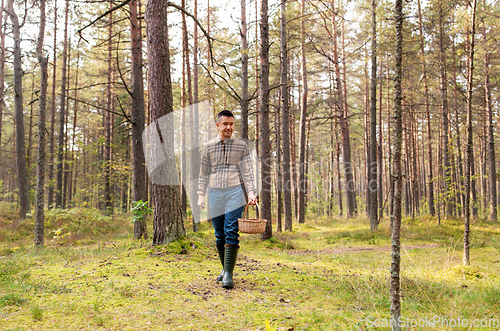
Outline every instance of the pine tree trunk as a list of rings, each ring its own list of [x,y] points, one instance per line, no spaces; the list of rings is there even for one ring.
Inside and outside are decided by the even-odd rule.
[[[68,193],[68,207],[74,207],[73,198],[73,174],[76,167],[75,153],[74,151],[76,135],[77,135],[76,130],[77,126],[78,106],[78,91],[79,71],[80,53],[79,48],[79,44],[77,47],[77,59],[76,66],[75,79],[74,101],[73,132],[72,136],[71,157],[70,168],[68,186],[69,186]]]
[[[14,46],[14,84],[15,124],[16,130],[15,135],[16,139],[17,168],[17,172],[19,188],[19,195],[20,217],[25,220],[26,215],[30,210],[28,190],[29,188],[26,165],[26,156],[25,139],[24,126],[23,105],[23,101],[21,51],[20,45],[21,41],[20,27],[17,15],[14,10],[14,0],[9,0],[8,5],[8,14],[10,17],[12,23]]]
[[[427,71],[425,55],[424,42],[423,28],[421,7],[420,0],[418,0],[419,29],[420,35],[420,50],[422,54],[422,71],[424,87],[425,109],[426,116],[427,134],[427,144],[428,148],[427,161],[429,165],[428,180],[428,193],[427,200],[429,208],[429,213],[431,216],[435,216],[434,195],[434,185],[433,164],[432,141],[431,119],[430,114],[430,108],[429,93]]]
[[[292,231],[292,199],[291,194],[292,186],[290,170],[290,129],[289,131],[290,121],[288,83],[288,66],[286,20],[286,3],[284,0],[281,4],[280,39],[280,46],[281,68],[280,72],[281,94],[281,98],[282,116],[281,125],[283,149],[283,159],[282,166],[283,186],[284,214],[284,226],[286,231]]]
[[[463,191],[464,186],[463,177],[464,169],[463,171],[462,153],[461,151],[463,147],[461,143],[460,130],[459,103],[458,94],[457,78],[456,69],[456,57],[455,42],[453,39],[453,48],[452,46],[453,54],[453,71],[454,93],[455,106],[454,104],[455,111],[456,131],[456,139],[458,171],[459,171],[458,176],[459,177],[458,184],[461,200],[462,214],[463,216],[463,209],[465,198]]]
[[[378,164],[378,201],[379,221],[383,216],[383,188],[384,190],[383,181],[383,140],[383,130],[384,124],[383,126],[382,109],[383,81],[382,77],[383,67],[381,63],[379,73],[379,114],[378,135],[379,137],[377,150]]]
[[[302,84],[302,89],[300,109],[301,111],[300,115],[299,138],[299,161],[298,194],[298,223],[305,223],[305,203],[306,185],[305,170],[307,161],[305,156],[306,152],[306,132],[307,110],[307,101],[308,95],[307,76],[305,42],[305,0],[301,0],[301,21],[300,25],[301,47],[301,62]]]
[[[469,48],[468,61],[467,86],[467,135],[466,154],[465,173],[466,177],[465,184],[465,202],[464,207],[465,211],[464,238],[464,248],[463,265],[470,265],[469,239],[470,235],[470,199],[471,177],[475,174],[471,170],[473,141],[472,122],[472,100],[473,78],[474,62],[475,30],[476,0],[473,0],[472,5],[472,19],[471,23],[472,27],[471,40]]]
[[[113,215],[113,199],[111,181],[111,154],[112,132],[112,125],[113,127],[111,112],[105,110],[105,121],[104,125],[105,135],[104,158],[104,213],[107,215]],[[109,15],[108,30],[108,58],[107,79],[106,102],[106,107],[108,110],[112,110],[113,89],[112,86],[113,82],[112,51],[113,21],[113,14],[112,11]],[[111,9],[113,5],[111,0],[108,2]]]
[[[151,116],[151,126],[152,130],[158,129],[158,120],[162,117],[173,112],[173,101],[170,71],[170,58],[168,40],[167,3],[161,0],[149,0],[146,4],[146,11],[145,15],[148,51],[148,99]],[[172,161],[175,160],[173,146],[173,121],[166,122],[165,132],[161,132],[161,137],[166,140],[162,143],[167,153],[169,162],[164,163],[156,170],[157,174],[150,176],[152,180],[152,197],[154,214],[153,227],[153,245],[160,245],[171,242],[185,235],[185,232],[180,205],[181,190],[179,185],[163,185],[155,183],[155,177],[167,179],[167,183],[175,183],[174,173],[168,169],[176,168]]]
[[[182,130],[186,131],[186,108],[188,104],[188,100],[186,74],[186,70],[189,63],[188,50],[188,40],[186,20],[185,14],[182,12],[182,80],[181,103],[182,110],[181,115],[181,126]],[[181,139],[181,206],[184,220],[187,216],[187,195],[186,191],[187,181],[187,158],[186,151],[187,147],[186,142],[186,135],[182,135]],[[181,0],[181,4],[182,8],[186,9],[185,0]],[[189,78],[189,73],[187,75]]]
[[[62,209],[66,209],[67,198],[68,176],[69,168],[68,170],[69,160],[69,153],[68,155],[69,147],[68,139],[69,125],[69,96],[71,73],[71,37],[69,37],[68,42],[67,75],[66,73],[67,80],[66,84],[68,88],[66,90],[66,102],[65,108],[66,110],[65,115],[64,144],[64,150],[65,152],[63,158],[63,179],[62,202]]]
[[[51,117],[50,135],[49,142],[49,166],[48,189],[48,207],[53,209],[54,195],[54,149],[54,145],[55,141],[54,137],[55,129],[56,91],[56,79],[57,57],[57,2],[55,2],[54,15],[54,28],[53,35],[54,33],[53,48],[53,65],[52,63],[53,71],[52,76]]]
[[[276,139],[276,171],[277,181],[276,185],[277,203],[277,232],[282,232],[283,230],[282,220],[283,208],[283,174],[282,165],[281,132],[280,128],[281,124],[281,108],[278,100],[278,105],[274,123],[275,127]]]
[[[3,26],[4,26],[3,16],[4,8],[4,0],[2,0],[1,4],[0,13],[0,160],[2,157],[2,150],[1,146],[2,136],[3,114],[4,106],[5,79],[5,35]],[[5,178],[3,183],[6,184]],[[5,189],[2,193],[5,194]]]
[[[339,122],[341,130],[342,144],[343,160],[344,176],[345,184],[344,182],[347,204],[347,217],[350,218],[356,214],[355,187],[354,182],[353,169],[351,161],[351,150],[350,143],[349,126],[347,116],[346,102],[345,102],[343,85],[340,76],[340,69],[337,45],[337,32],[335,4],[334,0],[332,0],[332,11],[333,15],[332,19],[333,31],[334,60],[335,64],[335,74],[337,97],[339,104]]]
[[[246,10],[246,0],[241,0],[241,25],[240,29],[241,43],[241,97],[240,101],[241,115],[241,138],[248,139],[248,106],[249,102],[248,91],[248,50],[247,33]]]
[[[56,208],[62,208],[63,175],[64,155],[64,138],[65,118],[66,96],[67,67],[68,41],[68,26],[69,4],[69,0],[65,0],[65,18],[64,39],[62,65],[62,75],[60,99],[59,129],[58,150],[57,154],[58,158],[56,170],[57,176],[57,185],[55,199]]]
[[[446,216],[452,216],[454,208],[452,196],[451,177],[451,169],[449,149],[449,129],[448,106],[447,84],[446,63],[446,57],[445,53],[446,45],[444,33],[444,20],[443,3],[439,3],[439,60],[441,100],[442,121],[443,137],[443,168],[446,187],[445,199],[446,209]]]
[[[378,189],[377,184],[378,174],[377,141],[377,112],[376,105],[377,99],[376,95],[377,81],[377,59],[376,54],[377,50],[376,35],[376,0],[371,0],[372,16],[372,25],[371,48],[371,69],[370,102],[370,143],[369,174],[369,182],[368,186],[370,198],[369,212],[370,220],[370,227],[372,231],[378,229],[379,220],[378,217]]]
[[[403,136],[402,119],[403,115],[402,104],[402,88],[401,84],[402,78],[402,67],[403,21],[402,0],[395,0],[396,45],[395,81],[394,90],[394,98],[395,102],[394,109],[394,119],[395,123],[394,134],[394,177],[395,181],[393,198],[394,208],[391,218],[391,264],[390,271],[391,279],[390,283],[391,303],[390,312],[391,310],[391,318],[393,323],[392,330],[398,331],[402,329],[399,322],[401,315],[400,275],[401,259],[400,251],[401,213],[402,183],[402,167],[401,163],[402,155],[402,142]]]
[[[192,118],[190,122],[191,142],[191,162],[190,166],[191,172],[191,199],[192,203],[191,206],[193,217],[193,225],[198,225],[200,222],[200,209],[197,203],[197,181],[194,181],[195,178],[198,178],[200,165],[200,153],[199,148],[200,144],[199,139],[199,127],[198,92],[198,28],[197,24],[194,24],[193,43],[193,97]],[[194,0],[194,15],[197,20],[197,0]]]
[[[31,151],[32,153],[33,127],[34,127],[33,122],[33,110],[34,102],[30,102],[29,124],[28,127],[28,136],[27,157],[27,172],[28,180],[31,176],[31,173],[30,175],[31,170],[32,158]],[[35,86],[35,76],[33,71],[32,80],[31,93],[30,100],[34,100],[35,98],[35,90],[34,92]]]
[[[496,167],[495,154],[494,135],[493,114],[490,85],[490,76],[489,72],[490,60],[490,55],[486,50],[483,57],[484,63],[484,82],[485,96],[486,110],[488,118],[488,152],[489,170],[490,192],[490,217],[492,221],[497,221],[497,188]],[[483,33],[483,42],[486,46],[486,32]]]
[[[271,208],[271,170],[270,166],[271,160],[271,149],[269,135],[270,130],[269,119],[269,34],[268,11],[268,4],[267,0],[261,0],[260,17],[260,61],[261,65],[260,70],[260,107],[259,111],[260,117],[259,138],[260,144],[262,187],[260,202],[261,200],[261,217],[267,220],[265,232],[261,234],[261,240],[265,240],[272,237]]]
[[[36,54],[40,68],[40,83],[39,106],[38,139],[37,177],[36,199],[35,206],[35,246],[44,246],[44,196],[45,174],[45,128],[46,106],[46,100],[48,80],[48,59],[43,56],[43,43],[45,31],[45,0],[40,0],[40,16],[39,33]]]

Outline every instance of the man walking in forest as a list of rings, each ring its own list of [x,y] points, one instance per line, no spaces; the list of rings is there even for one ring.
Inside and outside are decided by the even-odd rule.
[[[245,202],[245,198],[242,183],[246,189],[248,197],[248,204],[255,204],[257,200],[254,193],[254,183],[249,148],[244,140],[233,137],[234,125],[234,116],[229,110],[223,110],[217,116],[216,126],[218,131],[218,136],[207,143],[203,152],[201,164],[198,188],[198,204],[202,210],[205,206],[205,200],[204,196],[207,188],[210,190],[208,200],[212,222],[215,232],[216,244],[223,270],[217,278],[218,281],[222,281],[222,287],[230,289],[234,287],[233,272],[239,247],[238,220],[241,216]]]

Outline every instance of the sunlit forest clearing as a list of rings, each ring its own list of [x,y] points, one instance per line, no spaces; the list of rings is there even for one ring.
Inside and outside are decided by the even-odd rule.
[[[383,219],[377,232],[370,231],[368,219],[360,217],[350,221],[338,218],[308,218],[308,223],[295,227],[293,231],[275,235],[272,240],[260,241],[257,235],[242,235],[241,253],[235,270],[236,287],[232,290],[224,290],[215,279],[221,268],[213,247],[213,230],[209,223],[202,223],[200,230],[168,245],[154,247],[146,240],[133,240],[129,214],[95,218],[98,211],[82,209],[70,210],[69,214],[54,210],[47,214],[47,229],[51,236],[44,251],[34,249],[29,238],[34,228],[33,218],[21,223],[7,204],[2,204],[0,223],[0,329],[5,330],[78,330],[266,330],[266,319],[276,330],[365,330],[371,321],[389,317],[389,280],[390,248],[389,219]],[[445,220],[438,226],[436,219],[423,217],[416,219],[403,219],[401,286],[405,316],[408,320],[429,316],[458,317],[471,320],[497,318],[500,314],[498,302],[500,295],[499,226],[486,221],[473,223],[471,229],[474,234],[471,252],[475,262],[473,266],[462,266],[462,221],[455,219]],[[60,226],[71,226],[73,235],[61,235]],[[441,331],[457,328],[435,327]],[[490,331],[496,328],[479,328]]]

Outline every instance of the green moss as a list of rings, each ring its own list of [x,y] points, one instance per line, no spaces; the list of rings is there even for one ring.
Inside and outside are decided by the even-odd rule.
[[[292,232],[274,233],[273,239],[261,242],[256,235],[241,235],[240,252],[235,271],[236,288],[228,292],[214,280],[220,271],[220,263],[214,247],[213,229],[210,224],[202,223],[198,233],[188,232],[187,236],[167,245],[152,247],[150,241],[137,241],[119,233],[105,238],[48,241],[45,250],[31,250],[28,238],[21,250],[18,242],[6,242],[2,248],[14,250],[0,259],[0,302],[5,302],[1,311],[0,329],[16,328],[62,330],[82,328],[128,330],[149,328],[175,330],[215,330],[264,329],[266,320],[277,329],[314,330],[346,330],[366,328],[362,319],[368,316],[383,318],[389,316],[389,295],[390,239],[387,220],[382,220],[379,231],[370,232],[368,220],[360,217],[353,220],[335,219],[307,220],[305,225],[295,225]],[[433,218],[423,219],[416,218],[404,224],[401,242],[401,289],[404,316],[417,317],[434,315],[474,317],[500,315],[500,282],[498,274],[498,242],[499,226],[494,224],[472,224],[473,241],[485,241],[485,246],[477,245],[471,249],[472,267],[461,267],[461,223],[455,220],[445,221],[439,227]]]

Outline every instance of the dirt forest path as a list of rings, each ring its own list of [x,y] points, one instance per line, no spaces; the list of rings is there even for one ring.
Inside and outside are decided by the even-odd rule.
[[[375,246],[366,246],[362,247],[345,247],[332,249],[332,248],[327,249],[315,250],[305,249],[307,250],[291,250],[286,252],[290,254],[306,255],[311,254],[311,255],[322,254],[333,254],[356,253],[360,252],[383,251],[390,251],[392,247],[388,246],[379,247]],[[402,250],[424,249],[429,248],[436,248],[440,246],[437,244],[423,244],[421,245],[406,245],[402,246]]]

